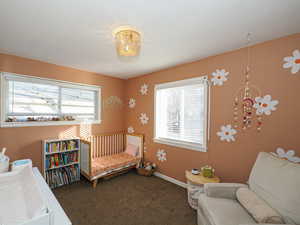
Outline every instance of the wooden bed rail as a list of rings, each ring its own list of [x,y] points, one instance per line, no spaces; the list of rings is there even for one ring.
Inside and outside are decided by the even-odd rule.
[[[91,148],[91,155],[92,159],[111,155],[120,153],[124,151],[125,141],[125,133],[116,133],[112,134],[106,134],[94,135],[84,138],[84,140],[90,142]]]

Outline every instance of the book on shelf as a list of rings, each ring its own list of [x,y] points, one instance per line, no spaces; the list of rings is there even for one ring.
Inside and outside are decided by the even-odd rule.
[[[75,150],[79,148],[79,141],[77,140],[66,140],[64,141],[58,141],[50,142],[46,143],[46,153],[54,153],[62,151]]]
[[[73,140],[69,140],[71,141],[62,141],[62,143],[61,150],[64,151],[69,150],[73,150],[78,148],[78,142]]]
[[[67,165],[73,163],[78,162],[78,157],[79,155],[77,151],[75,152],[70,152],[58,153],[50,155],[46,155],[45,162],[45,169],[49,169],[61,166]]]
[[[55,188],[64,185],[80,180],[80,138],[70,138],[72,139],[67,139],[45,140],[43,142],[43,163],[44,177],[46,181],[51,188]]]
[[[53,170],[46,171],[45,177],[46,181],[52,189],[53,188],[58,187],[63,185],[72,183],[79,180],[80,179],[80,175],[79,166],[75,164],[67,167],[64,167]]]

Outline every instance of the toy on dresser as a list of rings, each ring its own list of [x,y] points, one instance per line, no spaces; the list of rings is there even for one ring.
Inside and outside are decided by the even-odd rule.
[[[6,149],[5,147],[4,149],[3,147],[2,152],[0,152],[0,173],[8,172],[9,166],[9,157],[5,155]]]

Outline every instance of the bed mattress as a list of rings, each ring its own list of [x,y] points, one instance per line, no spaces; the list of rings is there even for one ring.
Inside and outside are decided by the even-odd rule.
[[[124,152],[122,153],[116,154],[108,156],[97,158],[93,159],[92,164],[92,176],[96,176],[107,171],[113,170],[117,169],[121,167],[125,167],[126,165],[133,164],[137,164],[140,160],[142,158],[138,157],[135,157]]]

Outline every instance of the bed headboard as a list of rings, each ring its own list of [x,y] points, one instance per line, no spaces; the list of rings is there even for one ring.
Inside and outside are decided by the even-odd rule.
[[[131,144],[139,147],[139,154],[138,156],[142,158],[143,158],[144,144],[144,136],[141,134],[126,134],[126,145],[129,144]]]

